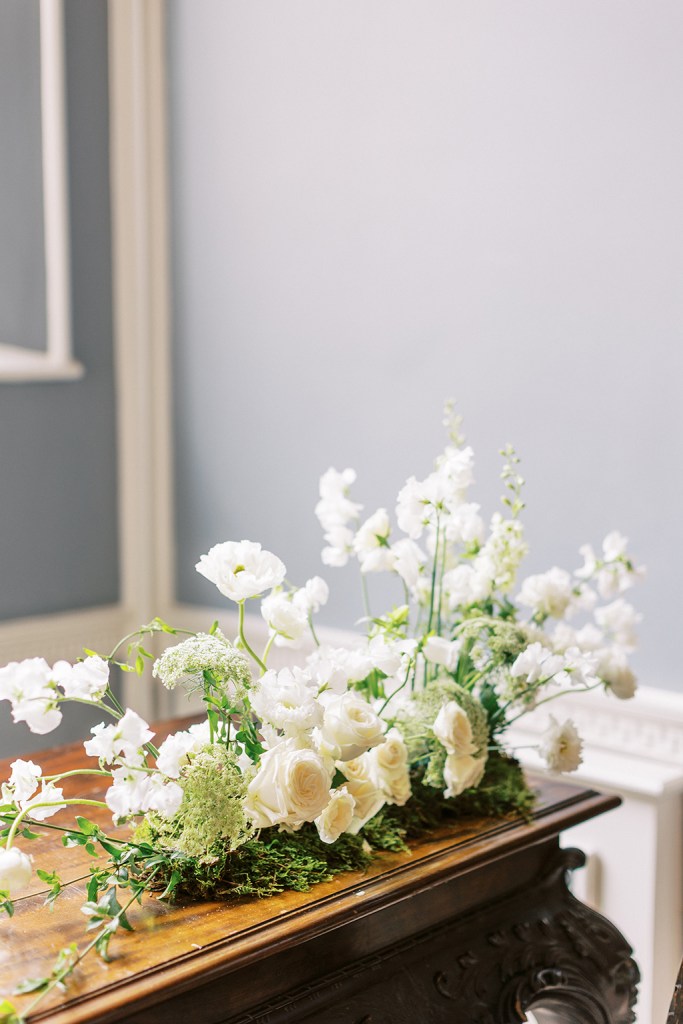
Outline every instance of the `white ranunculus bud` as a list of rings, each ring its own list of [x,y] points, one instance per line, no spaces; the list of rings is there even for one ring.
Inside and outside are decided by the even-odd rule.
[[[434,734],[438,741],[445,747],[448,754],[460,757],[474,754],[477,748],[473,741],[471,724],[465,711],[460,707],[456,701],[452,700],[443,704],[434,722],[433,729]]]
[[[31,859],[15,846],[8,849],[0,847],[0,889],[12,893],[23,888],[29,883],[32,873]]]
[[[444,769],[444,779],[446,786],[444,797],[449,798],[456,797],[467,789],[478,786],[483,776],[486,763],[486,757],[475,758],[469,755],[460,756],[453,754],[447,757]]]

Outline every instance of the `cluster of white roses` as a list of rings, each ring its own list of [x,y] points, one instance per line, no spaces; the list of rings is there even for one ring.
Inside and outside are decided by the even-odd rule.
[[[227,749],[243,785],[243,812],[254,829],[278,828],[294,832],[312,822],[324,843],[333,843],[344,833],[356,834],[386,804],[403,806],[411,797],[411,773],[422,771],[426,782],[452,799],[482,783],[490,748],[519,716],[568,690],[601,687],[622,699],[633,695],[636,680],[628,664],[639,616],[622,595],[641,574],[627,554],[625,538],[614,532],[605,539],[600,554],[582,547],[583,565],[572,574],[556,567],[524,579],[513,599],[518,569],[527,549],[520,520],[522,482],[513,450],[506,449],[504,514],[494,513],[487,526],[468,494],[474,478],[473,450],[463,445],[457,418],[448,413],[449,443],[425,479],[410,478],[398,494],[394,513],[401,536],[395,537],[389,514],[383,507],[361,521],[362,506],[349,496],[356,472],[330,469],[322,476],[316,513],[324,531],[323,563],[338,567],[357,557],[362,576],[384,571],[396,575],[403,603],[381,617],[366,610],[367,634],[346,649],[319,644],[311,619],[328,600],[328,585],[317,575],[298,589],[285,582],[286,569],[280,558],[251,541],[217,543],[195,568],[238,607],[238,636],[233,644],[217,630],[192,635],[168,648],[155,662],[154,673],[169,689],[181,684],[204,693],[207,721],[172,734],[156,749],[152,730],[133,710],[121,708],[109,685],[109,660],[91,655],[74,665],[35,658],[0,669],[0,699],[10,700],[13,719],[42,734],[58,726],[64,700],[87,701],[115,719],[94,727],[84,749],[99,762],[96,772],[111,778],[104,800],[116,823],[149,812],[171,820],[184,802],[184,782],[195,758],[215,744]],[[59,777],[46,778],[32,761],[16,760],[1,793],[5,820],[12,822],[4,849],[0,849],[0,891],[25,883],[31,862],[13,843],[24,819],[39,821],[70,804],[89,802],[64,798]],[[538,749],[551,769],[570,772],[581,762],[581,741],[572,723],[551,719]],[[268,629],[265,649],[258,655],[245,635],[245,606],[256,598]],[[267,664],[271,646],[308,649],[295,667],[272,671]]]

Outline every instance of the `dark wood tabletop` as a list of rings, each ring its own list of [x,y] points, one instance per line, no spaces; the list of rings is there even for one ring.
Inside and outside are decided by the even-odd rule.
[[[230,902],[163,902],[150,896],[128,913],[136,932],[116,934],[109,949],[114,961],[106,965],[92,953],[77,968],[66,993],[48,996],[31,1018],[57,1024],[88,1022],[151,1022],[185,1019],[191,1022],[309,1020],[388,1021],[411,1020],[397,1009],[384,1016],[362,1014],[354,1002],[352,977],[382,961],[397,964],[417,942],[415,935],[432,937],[465,921],[483,920],[492,907],[519,903],[518,916],[541,886],[537,880],[563,876],[567,864],[556,839],[563,830],[618,806],[619,800],[562,781],[532,780],[538,796],[531,820],[470,818],[412,844],[409,852],[379,854],[365,871],[346,872],[304,894],[291,892],[262,900],[246,899]],[[47,973],[58,951],[72,940],[83,945],[86,921],[79,909],[86,899],[85,885],[92,859],[80,849],[63,849],[58,831],[21,846],[29,849],[37,866],[56,871],[70,884],[50,913],[44,905],[45,886],[35,877],[29,889],[17,899],[14,918],[0,920],[0,997],[12,998],[20,1009],[32,998],[10,996],[17,982]],[[82,766],[86,759],[79,743],[37,756],[46,775]],[[350,1006],[349,1015],[336,1016],[317,991],[322,976],[338,986],[341,1004]],[[64,781],[73,795],[96,797],[101,790],[101,780],[81,777]],[[83,813],[110,829],[108,813],[90,807]],[[73,817],[65,810],[50,821],[67,825]],[[0,780],[9,775],[9,761],[0,761]],[[495,945],[493,925],[487,925],[487,946]],[[439,968],[431,980],[438,990],[437,976],[447,976]],[[296,1013],[288,993],[298,992]],[[623,959],[628,947],[623,941],[617,955]],[[442,1020],[436,1012],[423,1020]],[[451,993],[441,991],[439,998],[452,999]],[[487,1019],[485,1010],[471,1021]]]

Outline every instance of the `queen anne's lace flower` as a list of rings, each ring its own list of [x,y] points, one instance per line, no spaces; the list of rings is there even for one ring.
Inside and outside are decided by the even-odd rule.
[[[246,657],[226,639],[219,629],[213,634],[199,633],[167,648],[154,664],[153,673],[170,690],[181,684],[192,689],[204,686],[204,671],[210,672],[217,684],[221,684],[226,692],[235,693],[243,691],[251,684],[251,674]]]

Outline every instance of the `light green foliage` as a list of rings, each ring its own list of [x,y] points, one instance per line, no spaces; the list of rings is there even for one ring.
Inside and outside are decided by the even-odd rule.
[[[148,816],[155,843],[164,848],[176,850],[205,864],[217,863],[228,850],[233,850],[242,845],[253,833],[253,827],[244,814],[243,805],[248,781],[235,764],[234,756],[223,746],[211,744],[194,756],[190,764],[183,768],[179,782],[185,793],[179,812],[170,821],[152,813]]]
[[[476,756],[485,755],[488,744],[489,732],[486,712],[478,700],[467,690],[455,683],[451,676],[443,675],[428,683],[425,689],[412,693],[410,702],[400,708],[395,717],[394,723],[403,735],[411,765],[421,765],[424,772],[423,781],[425,785],[444,789],[443,770],[447,755],[445,749],[433,734],[433,724],[442,706],[450,701],[455,701],[467,715],[472,729],[472,740],[476,748]]]

